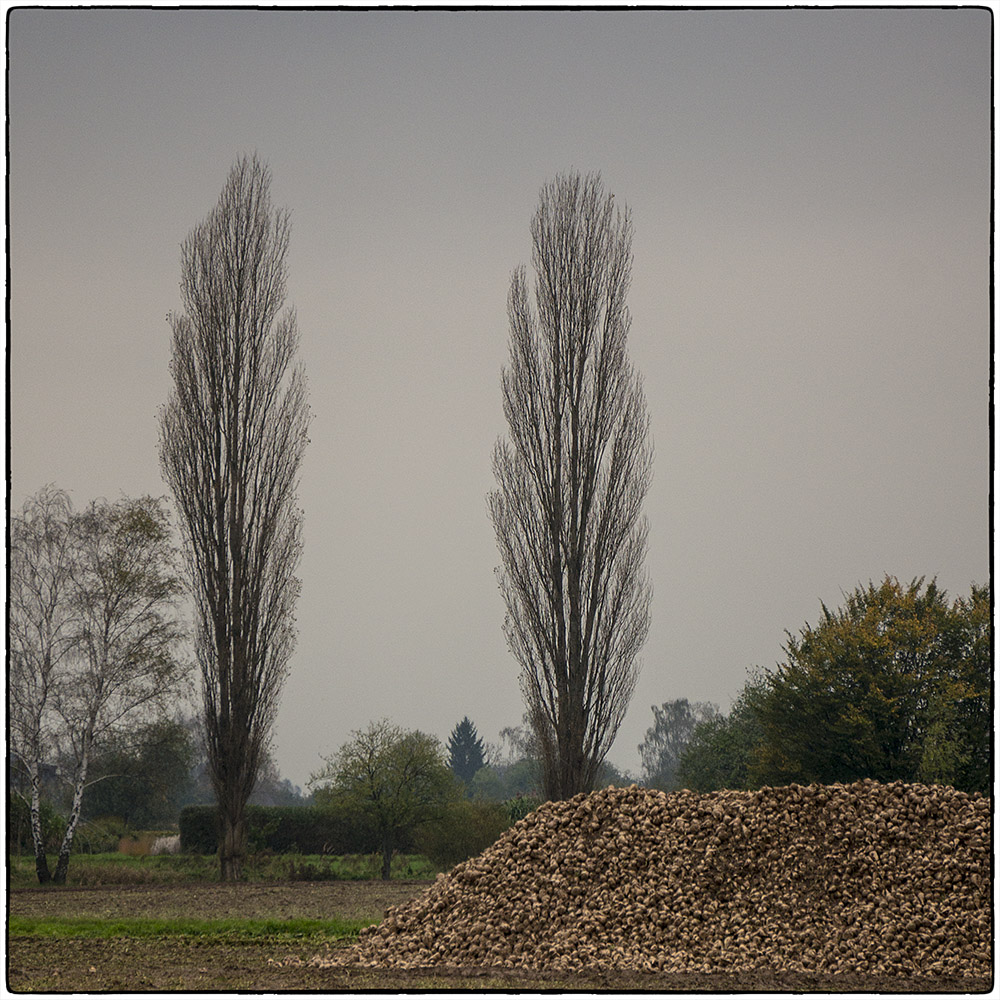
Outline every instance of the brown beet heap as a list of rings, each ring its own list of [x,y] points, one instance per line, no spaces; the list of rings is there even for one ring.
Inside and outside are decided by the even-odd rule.
[[[666,793],[637,787],[611,788],[544,805],[515,825],[484,853],[453,868],[414,900],[391,909],[332,962],[386,967],[497,966],[552,970],[613,969],[706,972],[758,970],[889,975],[984,976],[991,971],[990,801],[946,787],[864,781],[848,785],[766,788],[756,792]]]

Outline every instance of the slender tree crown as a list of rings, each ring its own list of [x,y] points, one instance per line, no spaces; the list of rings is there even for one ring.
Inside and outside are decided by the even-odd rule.
[[[514,271],[509,297],[510,361],[502,376],[502,396],[509,437],[498,442],[492,458],[497,487],[488,500],[502,562],[498,577],[507,608],[504,634],[521,668],[521,685],[531,722],[540,746],[546,795],[561,799],[590,788],[622,720],[638,677],[637,655],[648,633],[650,586],[644,570],[648,528],[640,510],[651,478],[652,452],[644,393],[626,353],[630,318],[626,303],[631,273],[631,219],[604,191],[599,175],[569,174],[545,185],[531,226],[535,280],[533,309],[524,268]]]
[[[447,747],[448,751],[448,765],[457,778],[466,784],[470,782],[478,770],[486,765],[486,753],[483,741],[479,737],[475,726],[467,717],[463,717],[462,721],[456,725],[450,736]]]
[[[300,584],[294,575],[301,549],[301,516],[296,497],[299,469],[307,439],[309,414],[303,368],[295,362],[298,340],[294,310],[285,308],[289,213],[271,208],[269,170],[254,157],[243,157],[234,166],[217,205],[182,245],[182,313],[171,315],[173,392],[161,415],[160,455],[163,472],[180,509],[196,611],[196,653],[203,680],[207,742],[211,773],[227,832],[231,825],[232,841],[223,850],[224,877],[238,877],[245,836],[243,809],[257,779],[295,639],[294,610]]]

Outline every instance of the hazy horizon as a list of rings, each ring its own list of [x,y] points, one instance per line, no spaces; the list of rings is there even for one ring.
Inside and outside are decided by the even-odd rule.
[[[499,379],[507,357],[506,299],[512,270],[531,261],[529,224],[543,183],[564,170],[601,171],[606,189],[631,208],[635,228],[630,357],[644,381],[656,452],[648,500],[652,624],[637,691],[608,760],[638,775],[638,745],[653,720],[649,705],[684,697],[729,707],[753,666],[774,666],[785,637],[869,579],[935,577],[953,598],[990,579],[991,11],[971,8],[547,11],[16,9],[8,17],[9,471],[12,509],[46,482],[66,488],[79,506],[94,498],[168,494],[157,463],[157,412],[170,392],[168,311],[179,309],[180,243],[214,205],[236,157],[254,151],[271,167],[273,202],[292,211],[288,301],[296,310],[314,417],[298,495],[305,514],[297,645],[274,731],[279,771],[300,786],[353,731],[380,717],[446,738],[465,715],[488,742],[522,717],[517,667],[504,644],[496,549],[486,505],[494,441],[505,433]]]

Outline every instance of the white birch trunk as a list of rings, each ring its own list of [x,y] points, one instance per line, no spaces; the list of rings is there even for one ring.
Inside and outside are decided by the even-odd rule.
[[[40,770],[37,758],[29,763],[29,774],[31,787],[30,814],[31,829],[37,878],[41,884],[47,884],[51,879],[46,854],[40,815]]]
[[[65,883],[72,843],[80,815],[84,790],[89,763],[90,741],[89,736],[84,738],[81,755],[74,778],[74,790],[71,811],[65,834],[60,849],[53,880],[57,885]]]

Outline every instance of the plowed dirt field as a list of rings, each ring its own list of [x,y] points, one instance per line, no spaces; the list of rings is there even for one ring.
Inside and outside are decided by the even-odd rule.
[[[543,973],[518,970],[461,968],[424,970],[317,968],[307,964],[318,951],[316,940],[291,945],[286,941],[231,942],[182,937],[85,939],[14,936],[8,938],[7,985],[14,992],[104,992],[353,991],[468,990],[607,992],[791,992],[986,993],[992,988],[989,979],[883,979],[795,974],[775,976],[764,971],[734,974]],[[386,907],[400,903],[422,892],[429,882],[346,882],[73,888],[12,890],[8,910],[11,916],[117,918],[313,918],[380,919]]]

